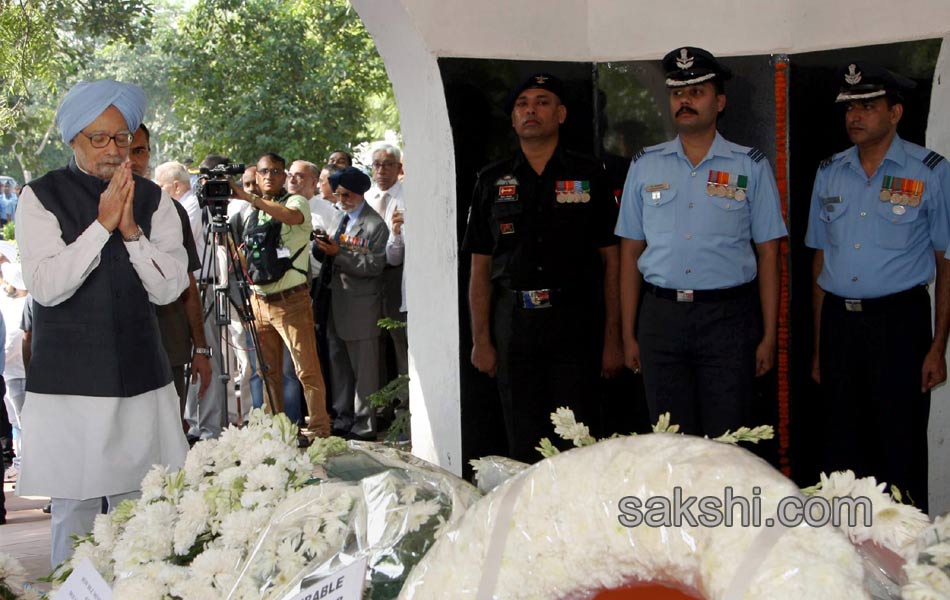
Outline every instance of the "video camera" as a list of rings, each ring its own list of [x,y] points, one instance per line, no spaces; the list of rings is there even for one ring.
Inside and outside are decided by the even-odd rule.
[[[228,199],[232,196],[232,190],[230,185],[231,177],[242,174],[245,170],[245,164],[219,164],[213,168],[201,167],[199,171],[200,175],[199,182],[196,191],[196,195],[200,207],[210,206],[213,216],[225,216]]]

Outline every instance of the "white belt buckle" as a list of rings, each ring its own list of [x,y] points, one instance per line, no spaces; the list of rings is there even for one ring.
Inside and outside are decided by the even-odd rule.
[[[694,300],[694,290],[676,290],[676,298],[677,302],[685,302],[692,303]]]
[[[859,299],[845,299],[845,303],[846,311],[851,312],[862,312],[862,301]]]

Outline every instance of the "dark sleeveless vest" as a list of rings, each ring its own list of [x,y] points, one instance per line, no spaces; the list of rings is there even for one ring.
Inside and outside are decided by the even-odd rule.
[[[154,307],[131,263],[120,233],[116,228],[100,252],[100,261],[74,295],[56,306],[46,307],[34,301],[33,350],[25,389],[34,393],[107,397],[129,397],[162,387],[171,381],[171,370],[161,343]],[[82,172],[72,158],[67,167],[50,172],[29,184],[43,207],[57,217],[65,244],[71,244],[97,219],[100,194],[105,191],[108,182]],[[136,222],[149,237],[152,215],[158,207],[161,194],[160,188],[146,179],[135,176],[134,213]]]

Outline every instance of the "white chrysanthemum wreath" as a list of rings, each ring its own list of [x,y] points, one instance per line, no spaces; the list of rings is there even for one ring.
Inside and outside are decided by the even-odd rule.
[[[582,425],[572,426],[573,415],[552,415],[562,437],[576,438],[577,449],[554,455],[509,479],[467,511],[462,520],[436,544],[413,571],[400,594],[400,600],[491,598],[498,600],[588,598],[599,591],[615,589],[637,582],[663,584],[712,600],[799,598],[839,600],[871,598],[865,587],[862,557],[843,532],[833,528],[645,526],[626,527],[621,522],[620,500],[631,495],[644,501],[653,497],[673,498],[677,487],[683,496],[723,498],[727,486],[736,497],[758,498],[762,519],[775,516],[779,500],[801,494],[795,485],[761,459],[738,447],[700,438],[667,433],[618,438],[593,444]],[[892,534],[896,547],[910,543],[922,523]]]

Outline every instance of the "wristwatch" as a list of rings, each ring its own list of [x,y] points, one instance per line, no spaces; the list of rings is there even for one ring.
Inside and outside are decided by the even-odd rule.
[[[211,358],[211,347],[195,347],[193,353],[196,354],[205,356]]]
[[[143,232],[140,227],[136,232],[132,234],[128,237],[122,239],[126,242],[130,242],[137,241],[143,236]]]

